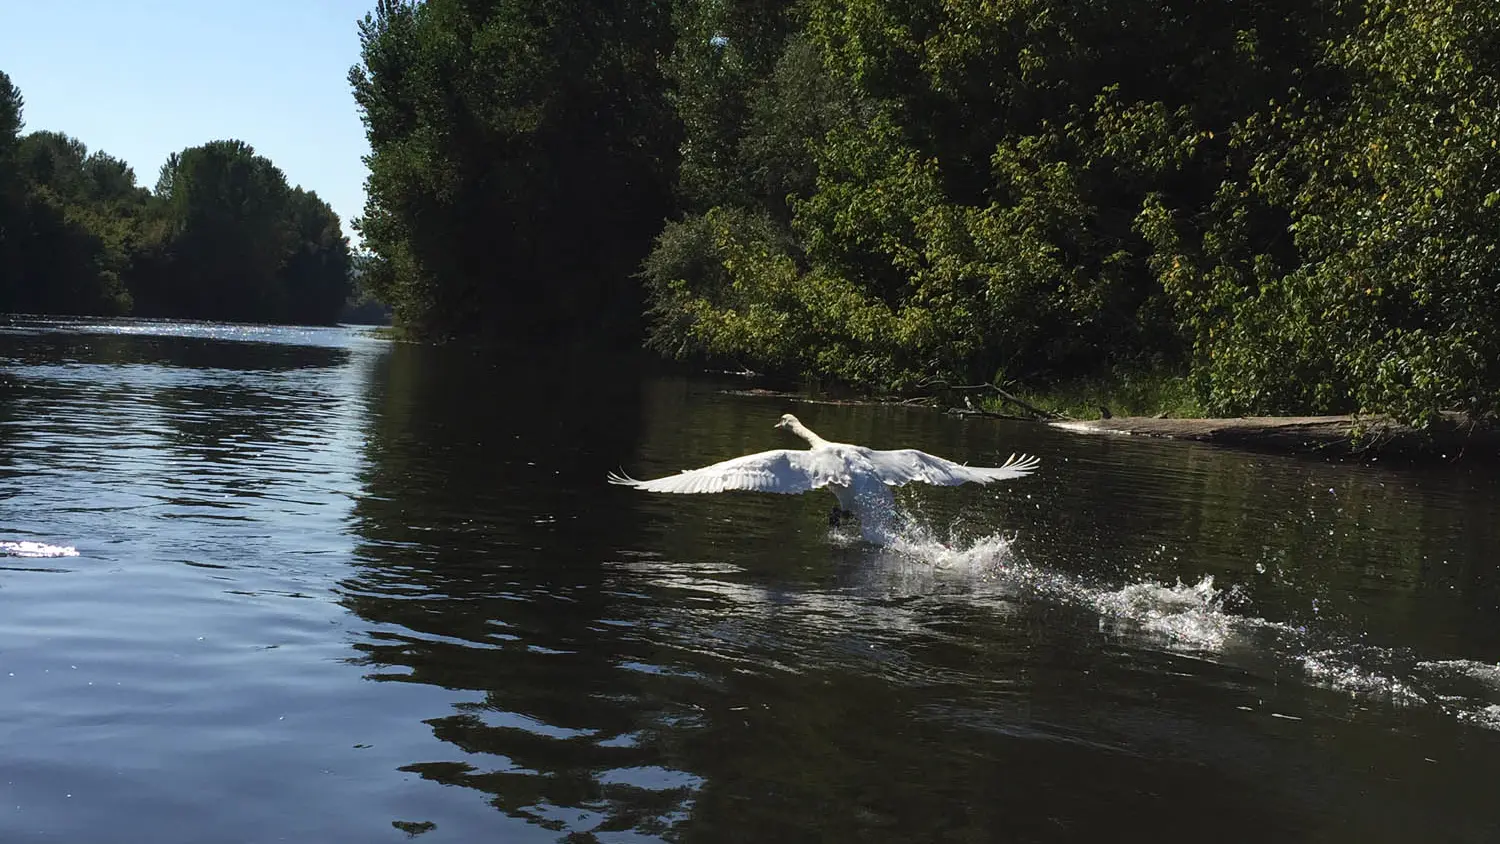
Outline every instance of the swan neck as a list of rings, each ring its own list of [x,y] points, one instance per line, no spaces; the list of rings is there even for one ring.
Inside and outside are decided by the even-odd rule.
[[[821,445],[826,444],[826,441],[804,425],[799,421],[793,421],[789,426],[792,432],[807,441],[810,445],[815,447]]]

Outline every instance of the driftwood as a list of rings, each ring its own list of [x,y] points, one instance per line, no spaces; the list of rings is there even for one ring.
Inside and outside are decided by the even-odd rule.
[[[948,408],[947,412],[954,415],[983,417],[1016,420],[1063,421],[1071,417],[1037,407],[999,387],[988,384],[952,386],[941,382],[927,382],[922,385],[957,392],[988,390],[992,391],[1004,400],[1026,411],[1029,415],[1023,416],[1001,413],[973,408]],[[804,403],[842,405],[898,405],[911,406],[940,404],[934,395],[925,395],[908,397],[882,396],[850,399],[814,398],[796,392],[771,390],[760,388],[726,389],[720,392],[729,395],[784,398]]]
[[[1443,414],[1429,429],[1420,430],[1380,417],[1330,416],[1290,417],[1251,417],[1220,419],[1168,419],[1152,417],[1131,417],[1051,423],[1053,427],[1082,433],[1131,435],[1179,439],[1265,450],[1343,455],[1414,455],[1435,456],[1456,460],[1466,455],[1492,458],[1500,455],[1500,429],[1474,426],[1460,413]]]
[[[1401,457],[1454,461],[1465,459],[1500,461],[1500,427],[1476,425],[1461,413],[1443,413],[1428,429],[1420,430],[1377,416],[1246,417],[1209,419],[1152,417],[1116,417],[1093,420],[1077,420],[1035,406],[998,387],[988,384],[954,386],[933,380],[922,385],[953,392],[990,391],[1030,414],[1021,416],[969,407],[947,407],[945,412],[954,416],[1042,422],[1059,429],[1081,433],[1127,435],[1184,440],[1279,453],[1305,453],[1354,458]],[[797,393],[753,388],[722,391],[732,395],[782,398],[801,403],[840,405],[904,405],[937,404],[935,396],[893,397],[866,399],[816,399]]]
[[[928,381],[924,385],[957,392],[991,391],[1007,402],[1027,411],[1032,416],[1022,417],[1052,421],[1069,420],[1069,416],[1040,408],[1025,401],[1005,390],[992,384],[964,385],[951,385],[938,381]],[[964,411],[964,415],[992,415],[984,411],[969,409]],[[1002,418],[1017,418],[997,414],[993,414]]]
[[[959,408],[955,407],[946,409],[946,414],[963,417],[978,417],[1019,421],[1036,422],[1035,416],[1023,416],[970,408]]]

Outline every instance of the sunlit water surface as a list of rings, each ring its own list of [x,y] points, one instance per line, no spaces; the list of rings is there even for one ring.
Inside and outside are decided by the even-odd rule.
[[[1500,584],[1495,470],[1477,466],[1357,466],[1120,438],[1093,438],[1010,422],[742,395],[745,383],[642,375],[624,364],[393,345],[359,330],[14,319],[0,325],[0,842],[945,841],[1500,841]],[[973,464],[996,464],[1015,450],[1043,457],[1036,476],[987,488],[902,489],[907,529],[884,549],[825,524],[832,496],[651,496],[603,482],[613,468],[645,478],[795,441],[770,426],[789,409],[825,437],[883,447],[917,447]]]

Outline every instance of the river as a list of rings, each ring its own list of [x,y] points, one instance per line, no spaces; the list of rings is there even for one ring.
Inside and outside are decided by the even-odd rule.
[[[634,364],[393,344],[362,329],[11,318],[0,324],[0,841],[8,842],[900,842],[1375,842],[1500,841],[1500,483],[1492,466],[1360,465],[1062,431],[912,408],[836,405],[749,394],[738,379],[642,373]],[[604,483],[611,469],[647,478],[797,441],[771,425],[789,410],[825,437],[883,448],[914,447],[975,465],[995,465],[1014,451],[1042,458],[1037,474],[987,487],[902,487],[897,498],[910,521],[896,544],[878,548],[826,523],[832,495],[656,496]]]

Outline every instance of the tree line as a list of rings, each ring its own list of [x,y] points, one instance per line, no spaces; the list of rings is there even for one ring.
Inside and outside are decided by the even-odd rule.
[[[1027,0],[1011,3],[939,0],[622,0],[586,7],[549,0],[381,2],[361,26],[363,62],[350,73],[372,146],[369,204],[358,224],[374,254],[373,276],[405,329],[427,337],[632,323],[642,307],[648,344],[666,354],[714,357],[888,391],[943,383],[1046,383],[1123,368],[1180,372],[1211,413],[1385,411],[1418,422],[1445,408],[1491,418],[1500,403],[1500,166],[1500,24],[1480,0],[1217,0]]]
[[[289,186],[283,172],[242,140],[215,141],[173,153],[161,167],[153,189],[140,186],[130,165],[61,132],[23,132],[23,96],[6,74],[0,72],[0,312],[22,313],[130,315],[289,323],[332,323],[345,306],[352,290],[350,249],[336,212],[313,192]]]
[[[886,391],[928,390],[939,384],[1051,384],[1112,371],[1166,370],[1188,381],[1205,410],[1219,414],[1378,411],[1421,423],[1445,408],[1493,419],[1500,404],[1500,151],[1500,20],[1479,0],[611,0],[381,0],[360,25],[361,59],[349,76],[371,145],[368,203],[356,225],[371,253],[365,278],[413,337],[555,338],[585,334],[641,338],[665,355],[713,358]],[[264,274],[273,261],[261,254],[225,271]]]

